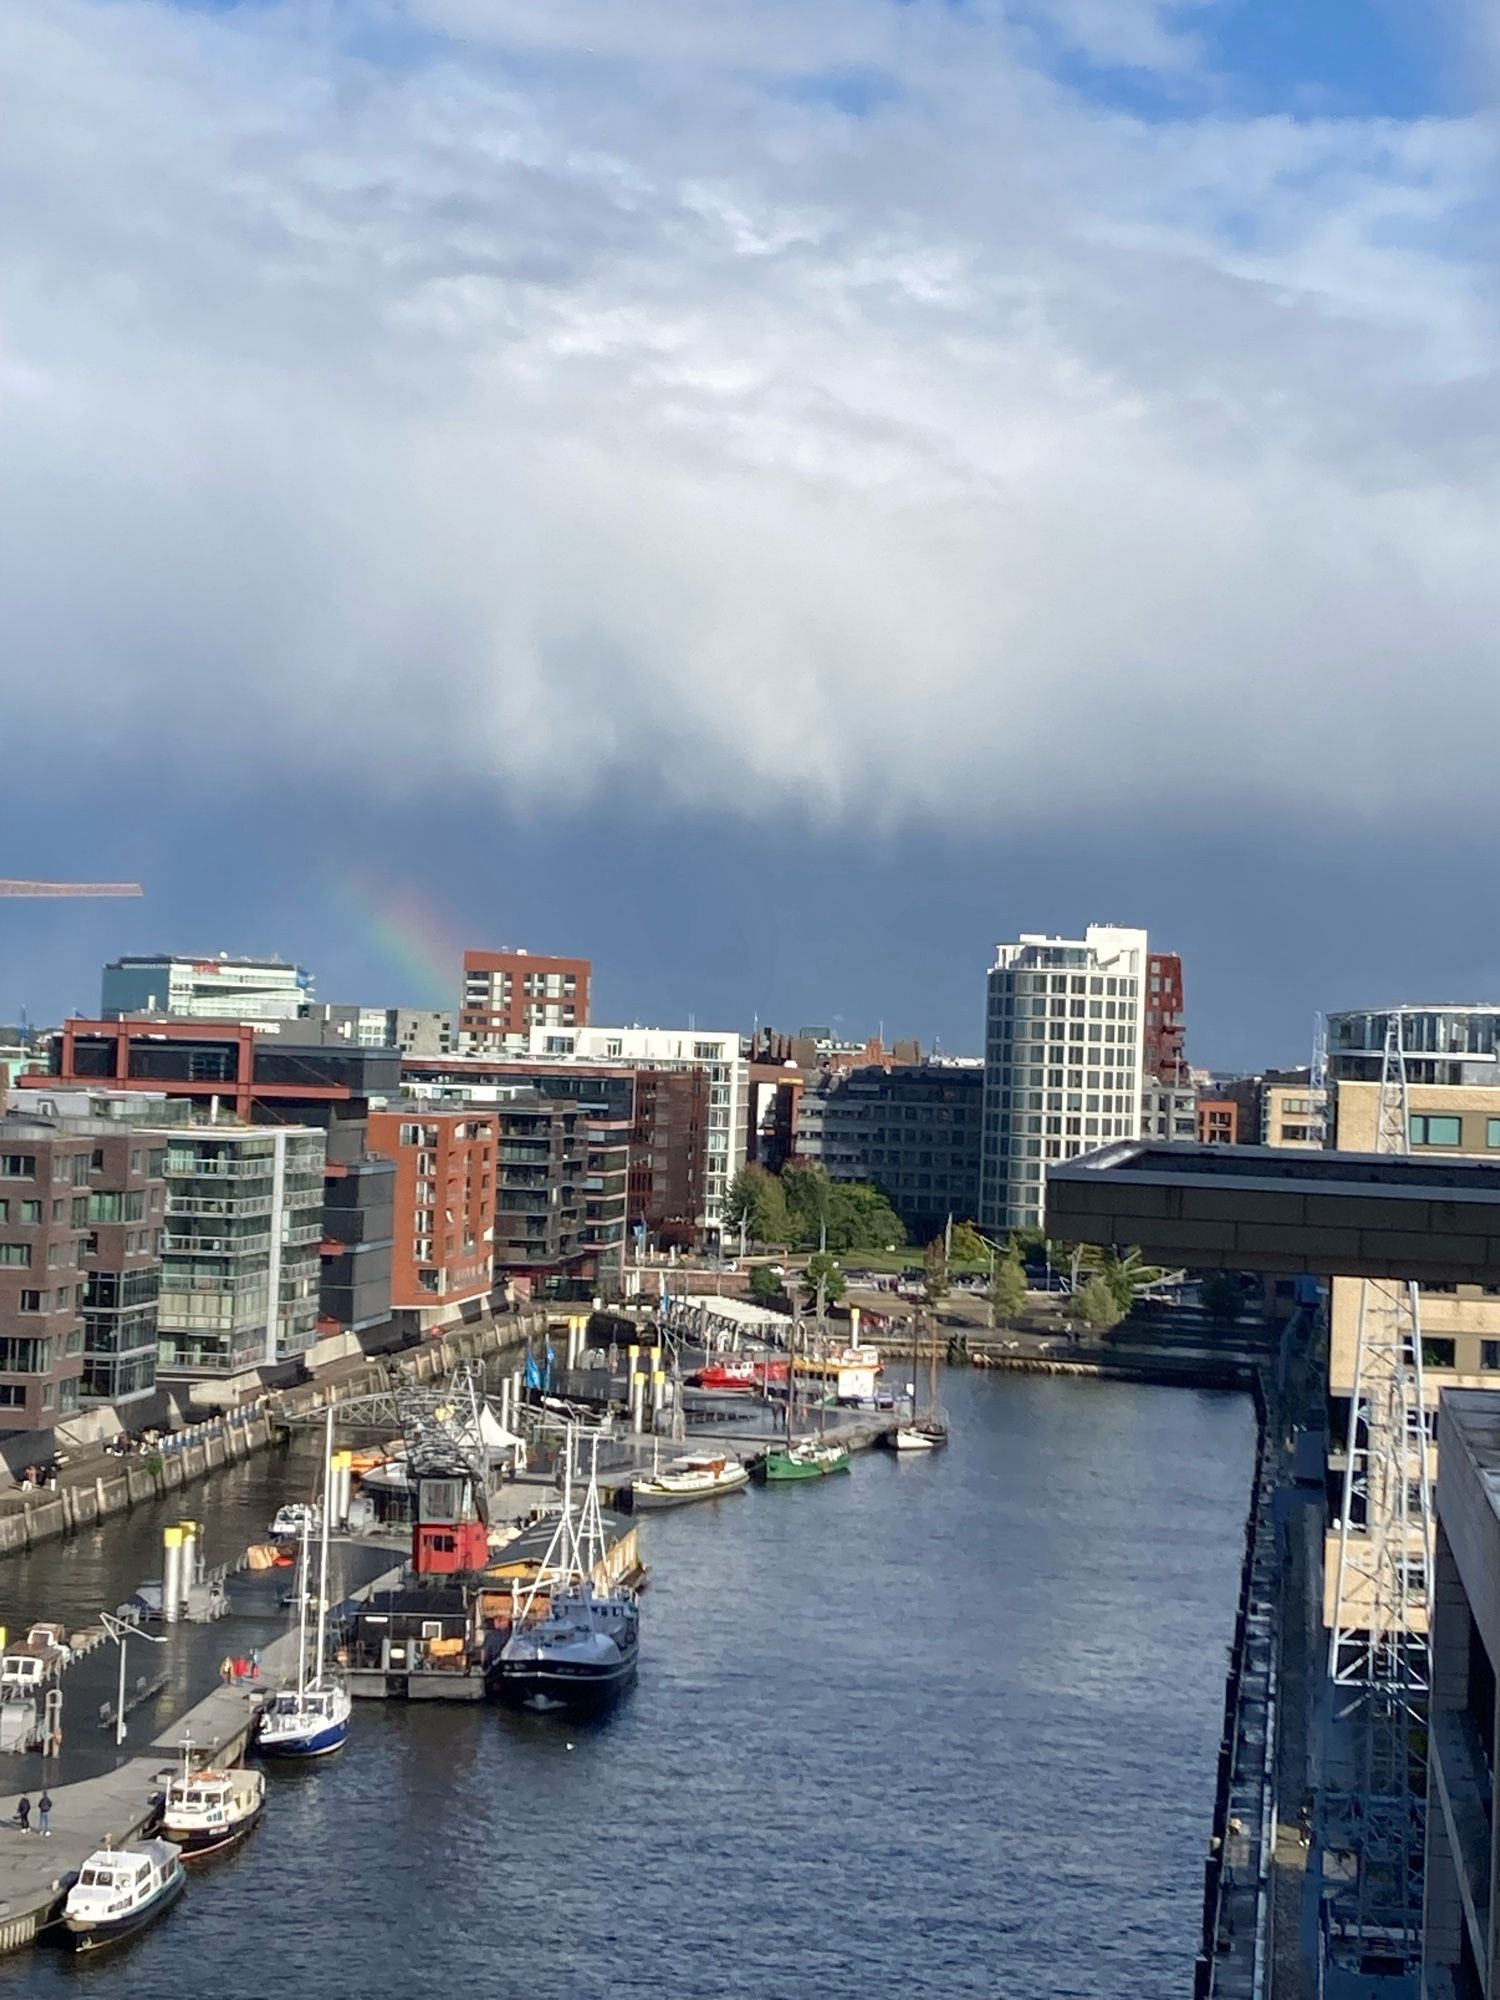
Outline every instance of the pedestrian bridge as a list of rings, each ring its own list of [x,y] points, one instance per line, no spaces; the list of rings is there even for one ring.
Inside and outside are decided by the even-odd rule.
[[[1329,1151],[1123,1141],[1048,1168],[1045,1227],[1052,1240],[1138,1247],[1149,1261],[1175,1267],[1500,1285],[1500,1164],[1452,1156],[1372,1155]]]

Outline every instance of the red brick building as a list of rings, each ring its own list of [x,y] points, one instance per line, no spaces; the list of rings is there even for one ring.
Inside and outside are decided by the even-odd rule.
[[[465,1318],[464,1308],[484,1305],[492,1290],[497,1191],[497,1120],[493,1113],[414,1100],[394,1108],[370,1111],[368,1135],[369,1150],[394,1162],[396,1172],[392,1282],[392,1313],[423,1330]]]
[[[588,1026],[592,967],[590,960],[539,955],[520,949],[494,951],[467,951],[464,956],[464,977],[459,1018],[459,1047],[468,1053],[497,1053],[507,1046],[525,1049],[532,1028]]]
[[[1178,954],[1150,953],[1146,981],[1143,1044],[1143,1074],[1167,1084],[1186,1083],[1184,987],[1182,959]]]
[[[1217,1099],[1200,1098],[1197,1105],[1198,1135],[1199,1143],[1236,1145],[1240,1142],[1240,1105],[1232,1098]]]

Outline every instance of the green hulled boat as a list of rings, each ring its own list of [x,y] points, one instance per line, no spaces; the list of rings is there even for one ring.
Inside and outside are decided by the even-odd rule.
[[[812,1440],[768,1449],[762,1462],[761,1475],[768,1483],[820,1478],[850,1471],[850,1454],[846,1446]]]

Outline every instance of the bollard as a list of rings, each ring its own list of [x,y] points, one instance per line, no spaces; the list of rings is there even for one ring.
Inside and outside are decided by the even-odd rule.
[[[652,1371],[651,1382],[651,1406],[654,1430],[656,1416],[665,1406],[665,1392],[666,1376],[664,1370],[658,1368]]]
[[[182,1594],[182,1548],[183,1532],[181,1526],[169,1525],[163,1530],[163,1545],[162,1617],[166,1624],[178,1623]]]
[[[334,1454],[332,1469],[332,1525],[342,1526],[347,1523],[352,1495],[352,1452],[346,1449]]]
[[[198,1543],[198,1524],[192,1520],[183,1519],[179,1524],[182,1533],[180,1589],[181,1600],[185,1601],[192,1587],[197,1583],[200,1554]]]

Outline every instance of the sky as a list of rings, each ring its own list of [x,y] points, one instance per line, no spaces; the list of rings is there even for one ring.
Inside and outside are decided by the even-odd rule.
[[[95,1007],[99,963],[123,950],[279,952],[312,968],[321,998],[419,1006],[453,1001],[464,943],[591,954],[602,1018],[724,1026],[821,1024],[976,1051],[992,944],[1019,932],[1138,922],[1187,959],[1190,1054],[1218,1067],[1299,1060],[1319,1007],[1500,995],[1492,874],[1497,706],[1496,24],[1485,0],[878,0],[10,0],[0,66],[0,866],[7,875],[139,878],[141,903],[0,903],[0,1019]]]

